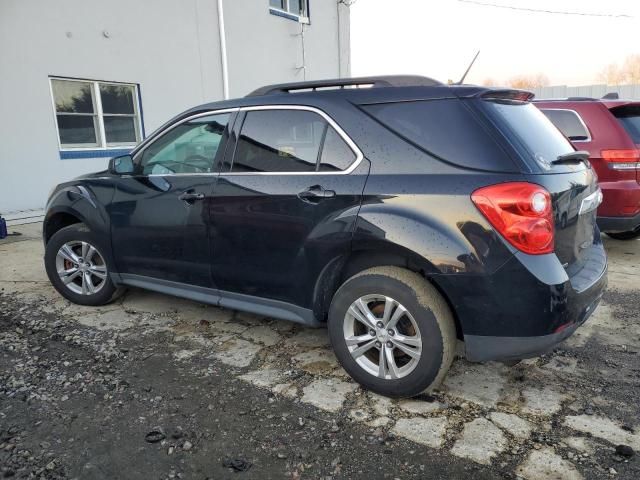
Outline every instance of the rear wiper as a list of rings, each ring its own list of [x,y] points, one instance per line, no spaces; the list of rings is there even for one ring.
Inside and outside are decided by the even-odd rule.
[[[551,161],[552,164],[573,163],[586,162],[589,158],[589,152],[585,151],[576,151],[570,152],[565,154],[559,155],[556,159]]]

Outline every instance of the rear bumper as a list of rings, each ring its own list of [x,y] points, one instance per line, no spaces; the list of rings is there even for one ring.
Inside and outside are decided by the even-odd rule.
[[[474,362],[483,362],[493,360],[515,360],[536,357],[549,352],[557,345],[572,335],[591,315],[597,307],[602,297],[602,292],[594,301],[583,310],[579,321],[571,324],[559,332],[541,336],[531,337],[506,337],[471,335],[465,335],[464,339],[465,345],[465,355],[468,360]],[[606,285],[606,276],[603,277]]]
[[[607,181],[601,181],[600,184],[603,194],[603,202],[598,209],[598,225],[601,231],[621,232],[626,231],[631,231],[640,224],[640,184],[634,179],[625,179],[627,180]]]
[[[492,275],[463,278],[455,275],[449,275],[435,279],[448,295],[461,326],[465,344],[466,358],[471,361],[508,360],[530,358],[547,352],[568,337],[589,318],[599,303],[607,284],[607,271],[606,254],[601,242],[592,246],[581,268],[570,276],[555,255],[533,256],[518,253],[506,264]]]
[[[640,227],[640,213],[631,217],[598,217],[597,222],[599,229],[604,232],[626,232],[633,231],[639,227]]]

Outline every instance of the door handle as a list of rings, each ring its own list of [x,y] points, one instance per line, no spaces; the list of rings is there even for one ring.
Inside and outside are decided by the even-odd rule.
[[[198,200],[202,200],[206,197],[204,193],[198,193],[191,191],[187,191],[179,195],[178,198],[180,200],[190,204]]]
[[[323,199],[335,197],[336,193],[334,190],[325,189],[321,186],[317,185],[314,185],[298,193],[298,197],[303,201],[310,203],[317,203]]]

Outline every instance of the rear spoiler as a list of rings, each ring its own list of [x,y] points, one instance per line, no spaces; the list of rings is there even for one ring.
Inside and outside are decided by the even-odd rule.
[[[486,100],[499,100],[527,102],[532,100],[535,95],[531,92],[520,90],[504,89],[499,90],[489,90],[480,94],[479,97]]]

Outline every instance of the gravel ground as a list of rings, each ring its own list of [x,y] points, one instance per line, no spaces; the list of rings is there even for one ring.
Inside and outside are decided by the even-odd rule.
[[[498,363],[472,364],[458,358],[441,389],[413,400],[393,401],[362,390],[342,371],[328,347],[327,332],[133,289],[115,304],[91,309],[66,302],[49,286],[42,268],[39,224],[14,228],[24,234],[0,242],[0,478],[195,478],[418,478],[635,479],[640,478],[640,352],[640,242],[606,241],[610,259],[610,287],[601,306],[585,326],[551,354],[510,367]]]

